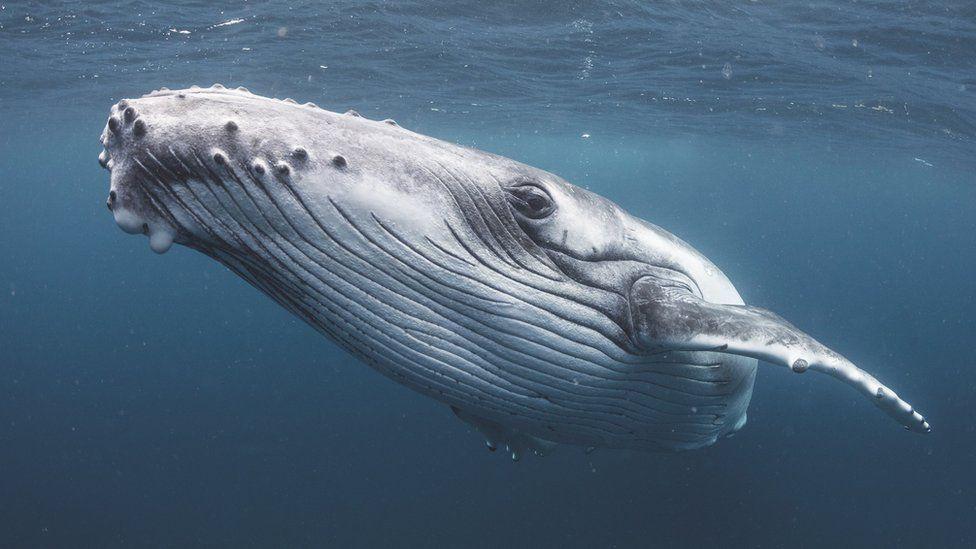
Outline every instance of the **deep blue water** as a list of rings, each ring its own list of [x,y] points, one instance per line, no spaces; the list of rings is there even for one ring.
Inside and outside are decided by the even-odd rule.
[[[0,4],[0,546],[453,546],[645,547],[650,546],[973,546],[976,542],[976,367],[976,10],[969,2],[675,3],[442,3],[248,4],[219,9],[199,1],[170,6],[132,1]],[[599,192],[694,244],[729,275],[747,302],[772,309],[877,375],[925,413],[935,430],[927,436],[905,433],[857,394],[829,378],[761,365],[746,429],[706,450],[670,455],[560,447],[552,456],[512,461],[486,451],[480,437],[439,404],[373,373],[216,263],[183,247],[157,257],[142,238],[121,233],[104,207],[109,178],[96,162],[99,135],[111,103],[162,86],[173,88],[216,82],[378,118],[393,117],[409,129],[516,158]]]

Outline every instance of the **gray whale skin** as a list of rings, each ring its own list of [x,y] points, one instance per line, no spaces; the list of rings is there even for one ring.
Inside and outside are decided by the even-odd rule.
[[[352,111],[343,114],[216,85],[209,88],[165,89],[114,104],[101,138],[100,164],[112,173],[107,205],[122,230],[148,235],[151,248],[162,254],[175,242],[211,256],[375,370],[446,405],[484,435],[488,448],[505,447],[515,460],[524,452],[546,453],[556,444],[671,451],[704,447],[744,426],[759,360],[798,372],[821,372],[850,385],[909,431],[930,432],[927,421],[887,386],[772,312],[745,304],[723,272],[689,245],[659,227],[632,216],[613,203],[549,173],[506,158],[413,133],[390,120],[371,121]]]

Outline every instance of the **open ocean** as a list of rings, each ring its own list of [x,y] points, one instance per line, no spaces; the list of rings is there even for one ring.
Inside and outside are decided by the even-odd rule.
[[[976,547],[976,4],[969,2],[305,2],[0,2],[0,547]],[[724,270],[748,303],[772,309],[876,375],[925,413],[934,431],[926,436],[905,432],[852,390],[826,377],[761,364],[746,428],[704,450],[664,454],[560,446],[551,456],[511,459],[485,450],[483,439],[445,406],[376,374],[217,263],[182,246],[158,257],[144,239],[122,233],[104,207],[109,175],[98,166],[99,137],[112,103],[165,86],[173,89],[215,83],[380,119],[389,117],[413,131],[515,158],[597,192],[691,243]]]

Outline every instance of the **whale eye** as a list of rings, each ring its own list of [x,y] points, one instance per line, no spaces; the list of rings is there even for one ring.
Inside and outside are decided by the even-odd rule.
[[[506,187],[508,201],[519,214],[531,219],[541,219],[551,215],[555,208],[554,202],[548,192],[537,184],[530,182],[523,182],[511,187]]]

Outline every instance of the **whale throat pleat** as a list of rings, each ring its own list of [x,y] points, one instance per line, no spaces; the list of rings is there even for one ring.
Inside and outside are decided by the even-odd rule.
[[[375,213],[354,215],[338,199],[326,197],[332,212],[310,207],[310,198],[285,178],[256,173],[250,164],[225,160],[221,165],[198,153],[170,148],[169,154],[145,157],[139,167],[147,194],[173,224],[194,223],[209,235],[208,241],[190,244],[216,259],[297,316],[386,375],[444,401],[478,411],[479,415],[532,429],[543,438],[573,442],[600,440],[608,446],[633,446],[635,439],[650,449],[692,448],[710,443],[724,429],[728,398],[741,380],[724,376],[714,353],[674,353],[668,356],[641,356],[628,347],[625,330],[592,299],[575,295],[566,276],[528,249],[500,208],[503,202],[444,170],[441,180],[464,213],[462,222],[443,220],[451,241],[403,233]]]

